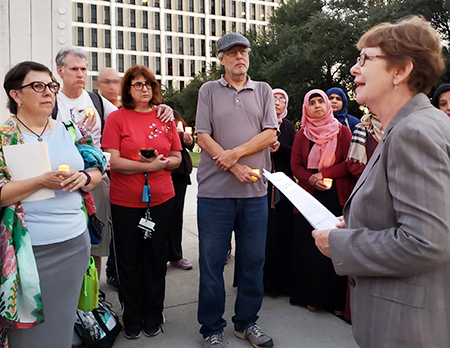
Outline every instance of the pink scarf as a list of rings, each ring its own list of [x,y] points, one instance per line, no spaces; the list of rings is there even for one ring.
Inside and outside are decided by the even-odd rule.
[[[315,143],[310,152],[308,158],[308,169],[317,169],[321,171],[323,167],[331,167],[335,162],[335,153],[337,145],[337,136],[340,130],[340,124],[335,118],[328,98],[325,92],[319,89],[315,89],[308,92],[304,97],[303,110],[303,116],[301,122],[301,127],[304,131],[306,138]],[[310,117],[308,110],[309,99],[312,94],[319,94],[324,100],[326,104],[327,112],[322,118],[318,119]]]

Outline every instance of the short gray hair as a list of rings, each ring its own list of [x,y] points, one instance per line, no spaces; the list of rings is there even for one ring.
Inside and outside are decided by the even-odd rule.
[[[222,51],[220,51],[217,56],[220,60],[221,59],[224,57],[224,52]]]
[[[72,46],[64,46],[57,54],[55,60],[57,67],[64,68],[66,64],[66,58],[65,60],[66,55],[70,53],[78,57],[83,58],[86,60],[86,65],[88,65],[88,58],[84,50],[78,47]]]

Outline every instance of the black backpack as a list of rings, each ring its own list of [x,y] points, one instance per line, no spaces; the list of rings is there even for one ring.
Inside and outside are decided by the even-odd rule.
[[[105,122],[104,115],[104,107],[103,102],[101,97],[98,93],[92,92],[88,92],[89,95],[94,105],[94,106],[99,113],[99,114],[101,121],[101,135],[103,132]],[[58,109],[57,100],[56,98],[54,108],[52,112],[52,118],[55,119],[57,118]]]

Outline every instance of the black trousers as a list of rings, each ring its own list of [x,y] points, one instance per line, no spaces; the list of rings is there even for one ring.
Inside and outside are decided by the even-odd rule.
[[[172,176],[173,183],[175,192],[173,211],[171,216],[172,222],[172,226],[169,233],[168,254],[168,261],[172,261],[175,262],[179,260],[183,257],[182,250],[182,237],[183,219],[183,215],[185,196],[188,184],[185,178],[177,179],[176,177]]]
[[[172,219],[173,198],[166,202],[157,206],[150,208],[151,217],[156,226],[151,238],[143,239],[144,231],[138,227],[139,220],[144,216],[146,208],[130,208],[111,204],[112,219],[114,227],[114,239],[117,265],[119,289],[119,299],[122,305],[123,313],[123,324],[131,331],[136,331],[141,328],[143,323],[149,326],[163,322],[163,312],[165,292],[165,279],[167,268],[167,247],[168,235]]]

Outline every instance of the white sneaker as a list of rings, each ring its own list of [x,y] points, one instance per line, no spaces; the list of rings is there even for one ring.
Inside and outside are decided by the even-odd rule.
[[[241,339],[249,340],[253,347],[258,348],[269,348],[273,347],[273,342],[272,338],[268,336],[263,332],[259,326],[255,324],[242,332],[238,331],[235,331],[235,336]]]
[[[208,337],[204,339],[204,348],[222,348],[224,347],[222,343],[223,338],[223,334],[221,333],[222,334],[217,334],[209,336]]]

